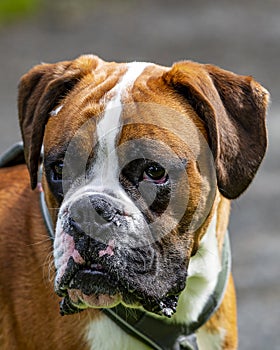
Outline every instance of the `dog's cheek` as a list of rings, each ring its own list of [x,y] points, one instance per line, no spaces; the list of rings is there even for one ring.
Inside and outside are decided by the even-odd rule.
[[[86,264],[84,260],[81,256],[79,252],[75,249],[75,245],[73,237],[66,233],[61,229],[57,230],[54,242],[54,259],[55,267],[57,272],[56,279],[56,284],[60,284],[61,280],[67,271],[67,268],[69,268],[69,262],[72,258],[73,264],[77,266]]]

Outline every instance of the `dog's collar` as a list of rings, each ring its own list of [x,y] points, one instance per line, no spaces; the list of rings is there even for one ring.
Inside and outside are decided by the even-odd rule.
[[[222,302],[230,273],[231,267],[231,258],[229,238],[227,233],[224,240],[222,254],[222,269],[219,274],[217,283],[213,293],[204,307],[197,321],[188,325],[168,323],[159,318],[155,318],[147,313],[136,309],[125,308],[123,304],[111,309],[103,309],[104,313],[117,324],[127,333],[135,337],[155,350],[194,350],[198,349],[195,332],[206,323],[209,318],[216,312]],[[24,163],[23,143],[19,142],[0,156],[0,168]],[[40,203],[42,214],[50,239],[54,240],[53,224],[44,197],[44,193],[41,188],[40,195]]]
[[[44,193],[42,188],[41,187],[41,183],[39,183],[40,199],[40,206],[46,229],[47,229],[48,234],[50,239],[53,241],[54,241],[54,236],[55,236],[53,228],[53,224],[48,208],[46,204]]]
[[[231,267],[231,253],[228,233],[226,233],[223,245],[222,256],[222,268],[219,274],[217,283],[213,293],[209,298],[198,318],[198,320],[188,325],[180,324],[173,324],[165,321],[159,318],[156,318],[141,310],[128,308],[120,304],[113,308],[103,309],[103,312],[121,328],[127,333],[135,337],[155,350],[198,350],[195,332],[206,323],[219,307],[222,301],[230,273]],[[53,242],[54,237],[53,224],[44,197],[44,192],[40,191],[40,197],[41,209],[44,220],[50,238]]]
[[[24,154],[23,142],[18,142],[13,145],[0,155],[0,168],[9,167],[20,164],[24,164],[25,163]]]

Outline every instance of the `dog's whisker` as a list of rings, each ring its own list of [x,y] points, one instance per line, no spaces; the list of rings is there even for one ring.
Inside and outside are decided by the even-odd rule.
[[[51,241],[51,238],[49,237],[46,238],[41,240],[37,242],[32,243],[27,245],[29,247],[39,245],[45,244],[47,242]]]
[[[42,264],[44,280],[47,281],[52,282],[55,276],[55,268],[53,258],[53,252],[49,252],[46,257],[44,263]],[[47,274],[47,278],[46,276]]]

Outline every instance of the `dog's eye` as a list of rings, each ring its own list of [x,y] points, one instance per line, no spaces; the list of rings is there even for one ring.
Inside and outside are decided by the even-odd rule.
[[[63,168],[64,165],[62,161],[55,163],[52,168],[53,172],[53,180],[56,181],[60,181],[62,180]]]
[[[143,175],[143,180],[146,180],[151,181],[158,184],[161,184],[166,182],[168,177],[166,170],[160,164],[154,163],[145,168]]]

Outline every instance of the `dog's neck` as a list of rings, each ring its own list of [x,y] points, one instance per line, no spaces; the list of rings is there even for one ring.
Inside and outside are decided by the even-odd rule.
[[[177,311],[172,319],[175,323],[190,324],[196,321],[209,297],[213,292],[217,283],[219,273],[221,269],[221,262],[219,254],[218,244],[216,231],[217,221],[217,213],[215,213],[208,227],[206,232],[201,241],[197,253],[190,260],[188,271],[188,278],[186,287],[181,294],[179,299]]]

